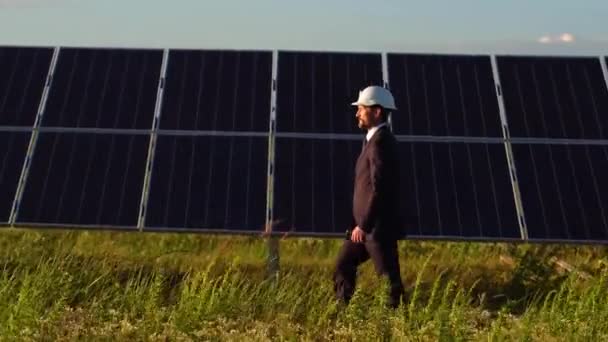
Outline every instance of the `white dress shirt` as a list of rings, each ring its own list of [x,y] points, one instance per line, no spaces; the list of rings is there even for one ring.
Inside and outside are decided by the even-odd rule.
[[[366,141],[368,141],[371,139],[378,129],[382,127],[388,125],[386,124],[388,123],[384,122],[380,124],[371,128],[367,131],[366,137]]]

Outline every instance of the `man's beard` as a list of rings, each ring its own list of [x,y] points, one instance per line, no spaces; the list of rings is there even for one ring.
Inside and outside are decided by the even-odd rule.
[[[357,125],[358,123],[358,127],[362,130],[368,130],[368,126],[363,122],[364,121],[358,120]]]

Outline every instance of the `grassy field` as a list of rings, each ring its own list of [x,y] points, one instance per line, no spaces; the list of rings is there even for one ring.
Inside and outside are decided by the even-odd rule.
[[[357,293],[350,305],[344,308],[333,300],[331,277],[334,258],[341,240],[286,239],[280,240],[281,272],[273,277],[266,270],[266,241],[258,237],[248,237],[136,233],[18,230],[4,229],[0,232],[0,340],[248,340],[346,340],[351,341],[400,340],[481,340],[486,341],[519,340],[608,340],[608,312],[607,279],[608,251],[605,247],[428,242],[400,242],[402,275],[407,288],[407,301],[396,311],[385,306],[386,284],[377,279],[370,262],[361,267]]]

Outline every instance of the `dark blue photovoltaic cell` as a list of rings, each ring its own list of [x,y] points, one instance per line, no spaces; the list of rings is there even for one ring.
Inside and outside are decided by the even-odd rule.
[[[356,109],[349,104],[357,100],[358,92],[369,85],[383,85],[381,54],[366,54],[295,52],[280,52],[278,67],[277,110],[277,130],[285,132],[346,133],[354,133],[359,132],[355,118]]]
[[[275,150],[274,225],[273,231],[291,231],[299,233],[343,233],[348,229],[352,229],[352,190],[354,178],[354,165],[362,146],[362,141],[277,138]]]
[[[53,49],[49,48],[7,47],[0,47],[0,126],[33,126],[43,92],[53,53]]]
[[[7,223],[9,219],[11,209],[16,192],[27,150],[30,137],[30,133],[12,132],[0,132],[0,223]]]
[[[390,88],[394,96],[398,110],[392,116],[393,131],[397,134],[447,136],[478,136],[495,137],[502,136],[500,118],[490,58],[486,56],[453,56],[388,54],[388,65]]]
[[[511,137],[561,138],[582,139],[608,139],[608,92],[598,58],[568,57],[498,57],[497,60]]]
[[[145,134],[136,136],[69,133],[41,133],[38,139],[17,222],[22,223],[41,223],[130,227],[137,225],[149,139]]]
[[[512,189],[503,144],[427,143],[399,142],[401,164],[402,212],[409,235],[423,237],[520,239],[520,230],[517,221]],[[274,207],[275,230],[302,233],[332,233],[341,234],[352,227],[352,216],[351,211],[354,164],[362,144],[356,141],[297,139],[287,139],[277,138],[276,155]]]
[[[564,145],[534,145],[514,144],[513,149],[527,225],[529,239],[552,239],[608,241],[608,178],[608,146]]]
[[[433,237],[492,238],[520,239],[520,232],[515,207],[512,187],[508,171],[504,148],[503,144],[487,144],[400,142],[402,169],[402,193],[410,197],[405,199],[414,205],[409,212],[414,219],[408,234],[413,235]]]
[[[160,135],[158,139],[151,181],[146,221],[146,227],[159,228],[191,228],[244,231],[263,231],[265,223],[268,137],[188,136],[168,136]]]
[[[154,115],[162,58],[162,51],[158,50],[87,49],[66,48],[61,50],[55,72],[42,124],[44,126],[113,128],[134,129],[150,129]]]
[[[267,132],[270,113],[271,81],[272,73],[272,52],[231,51],[214,51],[172,50],[170,54],[163,100],[163,107],[159,129],[241,131],[250,131]]]

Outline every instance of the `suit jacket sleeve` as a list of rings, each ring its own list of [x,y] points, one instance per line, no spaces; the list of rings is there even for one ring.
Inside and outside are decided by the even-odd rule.
[[[391,164],[390,160],[392,151],[392,147],[389,140],[379,137],[371,147],[370,153],[368,154],[370,170],[371,186],[372,190],[368,197],[368,202],[362,217],[361,228],[368,233],[372,232],[380,214],[381,207],[386,199],[384,198],[388,192],[389,182],[389,175]]]

